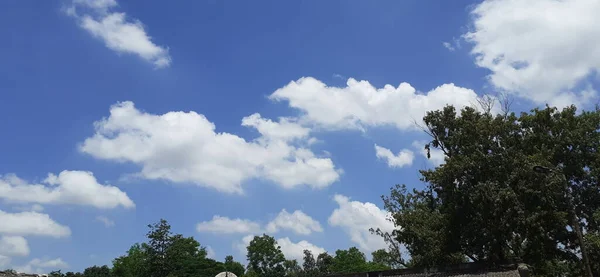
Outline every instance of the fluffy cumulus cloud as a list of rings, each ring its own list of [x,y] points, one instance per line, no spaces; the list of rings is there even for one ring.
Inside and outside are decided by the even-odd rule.
[[[0,267],[4,268],[8,268],[7,267],[10,263],[11,262],[11,258],[7,256],[0,255]]]
[[[314,232],[322,232],[323,230],[319,222],[314,219],[303,212],[299,210],[297,210],[292,213],[288,213],[284,208],[272,221],[267,224],[266,228],[267,232],[271,233],[275,233],[282,229],[293,231],[294,233],[302,235],[308,235]]]
[[[216,254],[213,248],[209,246],[208,245],[205,249],[207,253],[207,258],[214,259],[216,258]]]
[[[69,267],[67,263],[60,258],[52,259],[43,259],[35,258],[27,263],[27,264],[15,267],[18,272],[30,273],[39,274],[44,274],[50,271],[63,270]]]
[[[562,106],[573,103],[582,104],[596,97],[596,92],[586,81],[587,77],[596,75],[600,66],[600,50],[597,46],[600,42],[600,19],[597,15],[600,8],[600,0],[574,0],[568,1],[546,0],[487,0],[474,7],[472,11],[473,20],[471,31],[462,36],[473,45],[472,51],[477,65],[490,70],[489,80],[497,87],[540,103],[548,102],[553,105]]]
[[[57,237],[66,237],[70,236],[71,232],[69,228],[58,223],[51,219],[49,215],[33,212],[8,213],[0,210],[0,230],[0,234],[15,235],[20,235],[25,236],[29,235]]]
[[[104,227],[112,227],[116,224],[115,223],[114,221],[110,219],[105,216],[97,216],[96,219],[96,221],[100,222],[106,226]]]
[[[158,68],[168,67],[171,63],[171,59],[167,48],[155,44],[147,33],[143,25],[139,20],[127,18],[126,13],[113,11],[119,4],[114,0],[73,0],[72,5],[67,9],[67,13],[77,19],[80,27],[87,31],[95,37],[102,40],[109,49],[119,53],[123,53],[134,54],[151,63]]]
[[[340,206],[333,211],[328,221],[330,225],[340,227],[349,235],[350,239],[360,247],[363,251],[368,252],[374,251],[378,249],[386,248],[386,244],[381,237],[370,233],[369,228],[379,228],[385,232],[391,232],[394,228],[394,224],[388,220],[389,213],[381,209],[372,203],[368,202],[351,201],[348,197],[341,195],[334,195],[334,201]]]
[[[295,259],[302,263],[303,253],[304,250],[310,250],[315,257],[321,253],[325,252],[327,251],[323,248],[315,245],[305,240],[302,240],[298,242],[292,242],[288,237],[277,239],[277,244],[280,246],[283,253],[287,259]]]
[[[10,257],[15,256],[25,256],[29,255],[30,249],[27,241],[24,237],[20,236],[0,236],[0,256]]]
[[[246,219],[233,219],[216,215],[209,221],[201,222],[197,224],[196,229],[199,232],[206,232],[220,234],[240,234],[257,233],[261,232],[260,224]]]
[[[300,210],[299,209],[290,214],[287,210],[283,209],[278,215],[263,227],[257,222],[246,219],[233,219],[217,215],[213,216],[211,220],[198,223],[195,229],[199,232],[221,234],[248,234],[269,233],[273,234],[283,230],[288,230],[300,235],[308,235],[314,232],[322,232],[323,230],[319,222],[314,219]]]
[[[408,83],[402,83],[397,87],[386,85],[382,88],[376,88],[367,81],[359,81],[349,78],[345,87],[331,87],[312,77],[305,77],[290,83],[271,94],[270,99],[277,101],[286,101],[292,107],[302,112],[301,120],[302,124],[310,124],[333,130],[342,129],[361,129],[373,126],[390,125],[402,130],[415,128],[415,122],[420,122],[427,111],[440,109],[449,104],[460,107],[477,105],[478,95],[472,90],[456,86],[452,84],[444,84],[424,94],[420,93]]]
[[[248,141],[231,133],[219,133],[215,131],[215,125],[202,115],[195,112],[171,112],[160,115],[143,112],[137,109],[132,102],[124,102],[111,106],[109,117],[97,122],[95,135],[85,140],[79,149],[97,158],[121,162],[132,162],[143,167],[137,176],[148,179],[160,179],[174,182],[191,183],[212,188],[229,193],[242,193],[242,182],[255,178],[267,179],[285,188],[307,185],[313,188],[325,188],[339,179],[339,173],[331,159],[317,157],[312,151],[302,146],[309,143],[308,131],[290,119],[283,118],[276,122],[255,114],[242,119],[242,125],[257,129],[260,135],[256,140]]]
[[[398,154],[394,154],[391,150],[377,145],[375,144],[376,157],[379,159],[384,160],[391,168],[395,167],[399,168],[412,165],[413,159],[414,159],[414,155],[412,151],[405,149],[401,150]]]
[[[62,204],[83,205],[106,209],[119,207],[132,208],[135,206],[132,200],[122,191],[118,188],[113,186],[99,184],[94,176],[91,172],[83,171],[62,171],[59,175],[49,174],[47,178],[40,184],[31,184],[19,178],[15,175],[11,174],[0,176],[0,198],[13,202],[51,204]],[[41,206],[32,207],[39,210]]]

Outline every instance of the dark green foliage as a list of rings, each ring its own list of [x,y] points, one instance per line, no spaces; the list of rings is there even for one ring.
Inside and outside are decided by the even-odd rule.
[[[316,276],[320,276],[319,271],[317,267],[317,262],[314,257],[311,251],[309,250],[304,250],[303,263],[302,268],[303,266],[303,276],[309,277]]]
[[[391,254],[389,253],[384,249],[380,249],[373,252],[372,253],[372,263],[376,265],[381,265],[382,267],[393,268],[394,268],[395,265],[394,260]]]
[[[329,267],[330,273],[349,273],[364,272],[382,270],[391,269],[388,266],[367,261],[364,253],[362,253],[357,247],[352,247],[347,250],[337,250],[335,257],[333,257],[331,265]]]
[[[170,230],[171,226],[163,218],[158,223],[147,225],[150,229],[146,235],[149,241],[145,250],[146,251],[147,259],[148,277],[164,277],[168,275],[171,270],[168,261],[167,252],[171,243],[171,232]]]
[[[300,266],[296,260],[286,260],[284,263],[285,272],[285,276],[291,277],[295,277],[304,276],[303,268]]]
[[[62,270],[57,270],[59,271],[53,271],[48,274],[49,277],[64,277],[64,274],[60,271]]]
[[[255,236],[247,248],[248,271],[255,273],[262,277],[280,277],[285,275],[286,270],[284,264],[286,260],[281,250],[276,241],[273,237],[266,235]]]
[[[108,266],[104,265],[105,266],[95,266],[89,267],[85,269],[82,276],[85,277],[109,277],[111,276],[110,269]]]
[[[164,220],[160,220],[158,223],[149,225],[150,230],[147,235],[148,239],[148,243],[138,244],[134,244],[129,250],[126,255],[116,258],[113,262],[112,277],[145,277],[149,276],[164,277],[213,277],[220,272],[225,271],[225,264],[206,257],[207,253],[204,247],[192,237],[185,237],[179,234],[172,234],[170,225]],[[228,264],[233,268],[229,271],[235,272],[232,269],[239,271],[240,266],[243,274],[243,266],[235,261],[231,258]]]
[[[130,277],[145,276],[147,269],[146,265],[148,258],[145,250],[149,247],[145,244],[140,244],[136,243],[130,247],[126,255],[119,257],[113,260],[113,265],[112,272],[114,277]]]
[[[333,274],[332,267],[334,261],[333,257],[326,252],[323,253],[321,253],[317,256],[317,260],[316,262],[318,271],[321,276],[326,275]]]
[[[442,110],[430,112],[424,117],[425,129],[432,139],[425,147],[428,151],[443,151],[446,163],[434,169],[420,171],[426,187],[409,191],[403,186],[395,186],[384,200],[386,209],[393,214],[396,225],[401,227],[391,234],[397,242],[405,245],[412,258],[407,266],[426,266],[456,264],[466,259],[491,264],[498,264],[519,261],[527,263],[541,276],[582,276],[578,242],[571,219],[571,201],[575,209],[575,217],[584,230],[590,255],[599,261],[597,239],[600,229],[600,218],[596,217],[600,208],[600,190],[598,184],[600,173],[600,111],[577,113],[573,106],[560,111],[550,108],[533,110],[529,113],[495,115],[470,108],[463,109],[459,115],[453,107],[447,107]],[[551,173],[543,174],[532,170],[536,164],[551,169]],[[595,265],[596,274],[600,274],[599,268]]]

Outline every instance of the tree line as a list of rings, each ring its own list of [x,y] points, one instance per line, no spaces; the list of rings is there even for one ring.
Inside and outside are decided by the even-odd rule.
[[[389,255],[382,249],[372,253],[373,257],[372,261],[367,261],[365,254],[355,247],[344,250],[337,250],[334,255],[319,252],[316,258],[310,250],[305,250],[301,265],[297,260],[286,258],[274,238],[265,234],[254,237],[247,247],[247,267],[234,260],[232,256],[226,256],[223,262],[208,258],[206,248],[192,237],[185,237],[180,234],[172,234],[170,224],[162,218],[158,223],[148,225],[147,242],[133,244],[125,255],[115,258],[112,263],[112,268],[106,265],[88,267],[82,272],[68,272],[54,271],[49,274],[50,277],[213,277],[222,271],[229,271],[240,277],[244,276],[249,277],[259,276],[264,277],[305,277],[329,275],[338,273],[359,272],[387,269],[391,268]]]

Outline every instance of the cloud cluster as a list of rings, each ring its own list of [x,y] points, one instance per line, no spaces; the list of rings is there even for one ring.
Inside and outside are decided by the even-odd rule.
[[[339,227],[345,231],[349,236],[352,242],[356,243],[363,251],[370,252],[387,247],[384,241],[381,237],[370,233],[369,228],[379,228],[385,232],[392,232],[394,229],[394,224],[388,220],[390,214],[376,206],[375,204],[368,202],[351,201],[348,197],[341,195],[335,195],[334,200],[339,206],[332,213],[328,220],[330,225]]]
[[[11,213],[0,210],[0,263],[7,265],[11,263],[11,257],[29,255],[30,249],[25,236],[42,236],[56,238],[62,238],[71,236],[70,228],[55,221],[48,214],[40,213],[45,209],[39,204],[58,205],[70,205],[89,206],[102,209],[109,209],[119,207],[131,208],[135,207],[134,203],[127,195],[117,187],[99,184],[91,172],[83,171],[68,171],[64,170],[57,175],[51,173],[39,184],[33,184],[26,181],[13,174],[0,175],[0,198],[11,204],[17,204],[16,209],[23,212]],[[66,263],[59,259],[51,260],[43,260],[35,259],[25,265],[14,267],[23,272],[31,273],[44,271],[49,268],[56,269],[65,267]],[[107,226],[115,223],[104,217],[98,217],[98,220],[102,220]]]
[[[27,241],[24,237],[20,236],[0,236],[0,256],[8,257],[15,256],[25,256],[29,255],[30,249]]]
[[[17,235],[25,236],[29,235],[34,236],[48,236],[57,238],[70,236],[71,230],[67,227],[56,222],[47,215],[35,212],[8,213],[0,210],[0,230],[0,234]]]
[[[323,230],[319,222],[315,220],[301,211],[297,210],[292,213],[288,213],[284,208],[277,216],[277,217],[268,223],[265,228],[270,233],[276,233],[281,229],[293,231],[297,234],[302,235],[308,235],[314,232],[322,232]]]
[[[209,221],[199,222],[195,228],[199,232],[205,232],[219,234],[241,234],[276,233],[282,230],[287,230],[299,235],[308,235],[314,232],[322,232],[323,230],[320,223],[300,210],[290,213],[283,209],[277,216],[265,225],[265,227],[261,227],[260,223],[246,219],[233,219],[216,215]]]
[[[171,59],[167,48],[156,45],[146,31],[143,25],[139,20],[133,19],[128,19],[125,13],[111,10],[119,5],[115,0],[73,0],[72,5],[67,9],[67,13],[78,20],[79,26],[95,37],[102,40],[108,48],[118,53],[123,53],[134,54],[151,63],[157,68],[161,68],[168,67],[171,63]]]
[[[314,232],[322,232],[323,230],[319,222],[299,210],[290,213],[283,209],[280,213],[262,228],[260,223],[245,219],[232,219],[225,217],[215,216],[209,221],[205,221],[197,224],[197,231],[219,234],[240,234],[245,235],[240,242],[234,243],[234,247],[242,254],[246,253],[246,249],[252,239],[257,235],[264,233],[274,234],[282,230],[287,230],[299,235],[308,235]],[[294,242],[288,237],[277,238],[277,242],[285,256],[289,259],[296,259],[301,261],[304,249],[310,249],[315,255],[326,250],[305,240]]]
[[[25,236],[43,236],[57,238],[69,237],[72,231],[67,227],[56,222],[47,215],[31,211],[16,213],[10,213],[0,210],[0,266],[5,267],[11,263],[12,257],[19,256],[28,256],[30,252],[30,248]],[[26,269],[21,272],[29,272]]]
[[[227,217],[223,217],[216,214],[210,221],[199,222],[196,226],[196,230],[199,232],[205,232],[219,234],[239,234],[256,233],[260,233],[261,229],[260,224],[246,219],[231,219]]]
[[[109,227],[114,227],[115,223],[114,221],[105,216],[97,216],[96,219],[96,221],[101,222],[104,226],[108,228]]]
[[[600,51],[597,46],[600,42],[600,17],[596,16],[600,8],[600,1],[589,0],[558,1],[554,0],[487,0],[475,6],[472,12],[472,29],[462,36],[474,46],[471,51],[475,58],[476,65],[490,70],[489,80],[496,87],[537,102],[560,106],[575,104],[585,104],[597,96],[596,92],[587,81],[587,77],[596,76],[600,66]]]
[[[392,153],[391,150],[377,145],[375,144],[376,157],[387,162],[388,167],[392,168],[396,167],[399,168],[412,165],[414,158],[414,154],[412,151],[405,149],[402,150],[397,154]]]
[[[215,125],[202,115],[195,112],[170,112],[160,115],[146,113],[137,109],[132,102],[123,102],[112,106],[109,117],[95,123],[96,134],[85,140],[79,150],[97,158],[119,162],[130,162],[140,165],[143,169],[136,175],[148,179],[160,179],[174,182],[191,183],[212,188],[227,193],[242,193],[242,182],[255,178],[262,178],[273,182],[284,188],[292,188],[303,185],[318,189],[326,187],[339,179],[339,173],[330,158],[320,158],[307,148],[297,145],[306,144],[309,140],[307,130],[288,119],[282,119],[277,122],[262,118],[258,113],[242,119],[242,125],[255,128],[260,134],[259,138],[249,141],[230,133],[219,133],[215,131]]]
[[[19,272],[38,274],[44,274],[50,271],[67,268],[70,266],[60,258],[52,259],[43,259],[35,258],[28,262],[27,264],[15,267],[15,269]]]
[[[348,79],[346,87],[332,87],[312,77],[304,77],[290,83],[272,93],[269,98],[275,101],[286,101],[290,107],[300,110],[302,114],[301,123],[317,126],[331,130],[348,129],[363,129],[369,127],[388,125],[393,126],[401,130],[409,130],[415,127],[415,122],[420,122],[427,111],[440,109],[447,105],[453,105],[459,108],[476,104],[479,97],[474,91],[451,84],[444,84],[424,94],[419,93],[409,83],[402,83],[397,87],[386,85],[382,88],[376,88],[367,81],[358,81],[352,78]]]
[[[20,203],[53,204],[61,204],[82,205],[105,209],[115,208],[119,206],[130,208],[136,207],[134,203],[126,194],[118,188],[113,186],[99,184],[91,172],[85,171],[68,171],[66,170],[59,173],[59,175],[49,174],[47,178],[40,184],[30,184],[13,174],[8,174],[4,176],[0,176],[0,199],[4,199],[8,201]],[[33,206],[32,209],[39,210],[41,206]]]

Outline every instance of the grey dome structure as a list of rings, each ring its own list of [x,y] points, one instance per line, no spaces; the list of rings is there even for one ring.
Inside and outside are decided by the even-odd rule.
[[[216,275],[215,277],[237,277],[234,273],[225,271],[226,272],[222,272]]]

